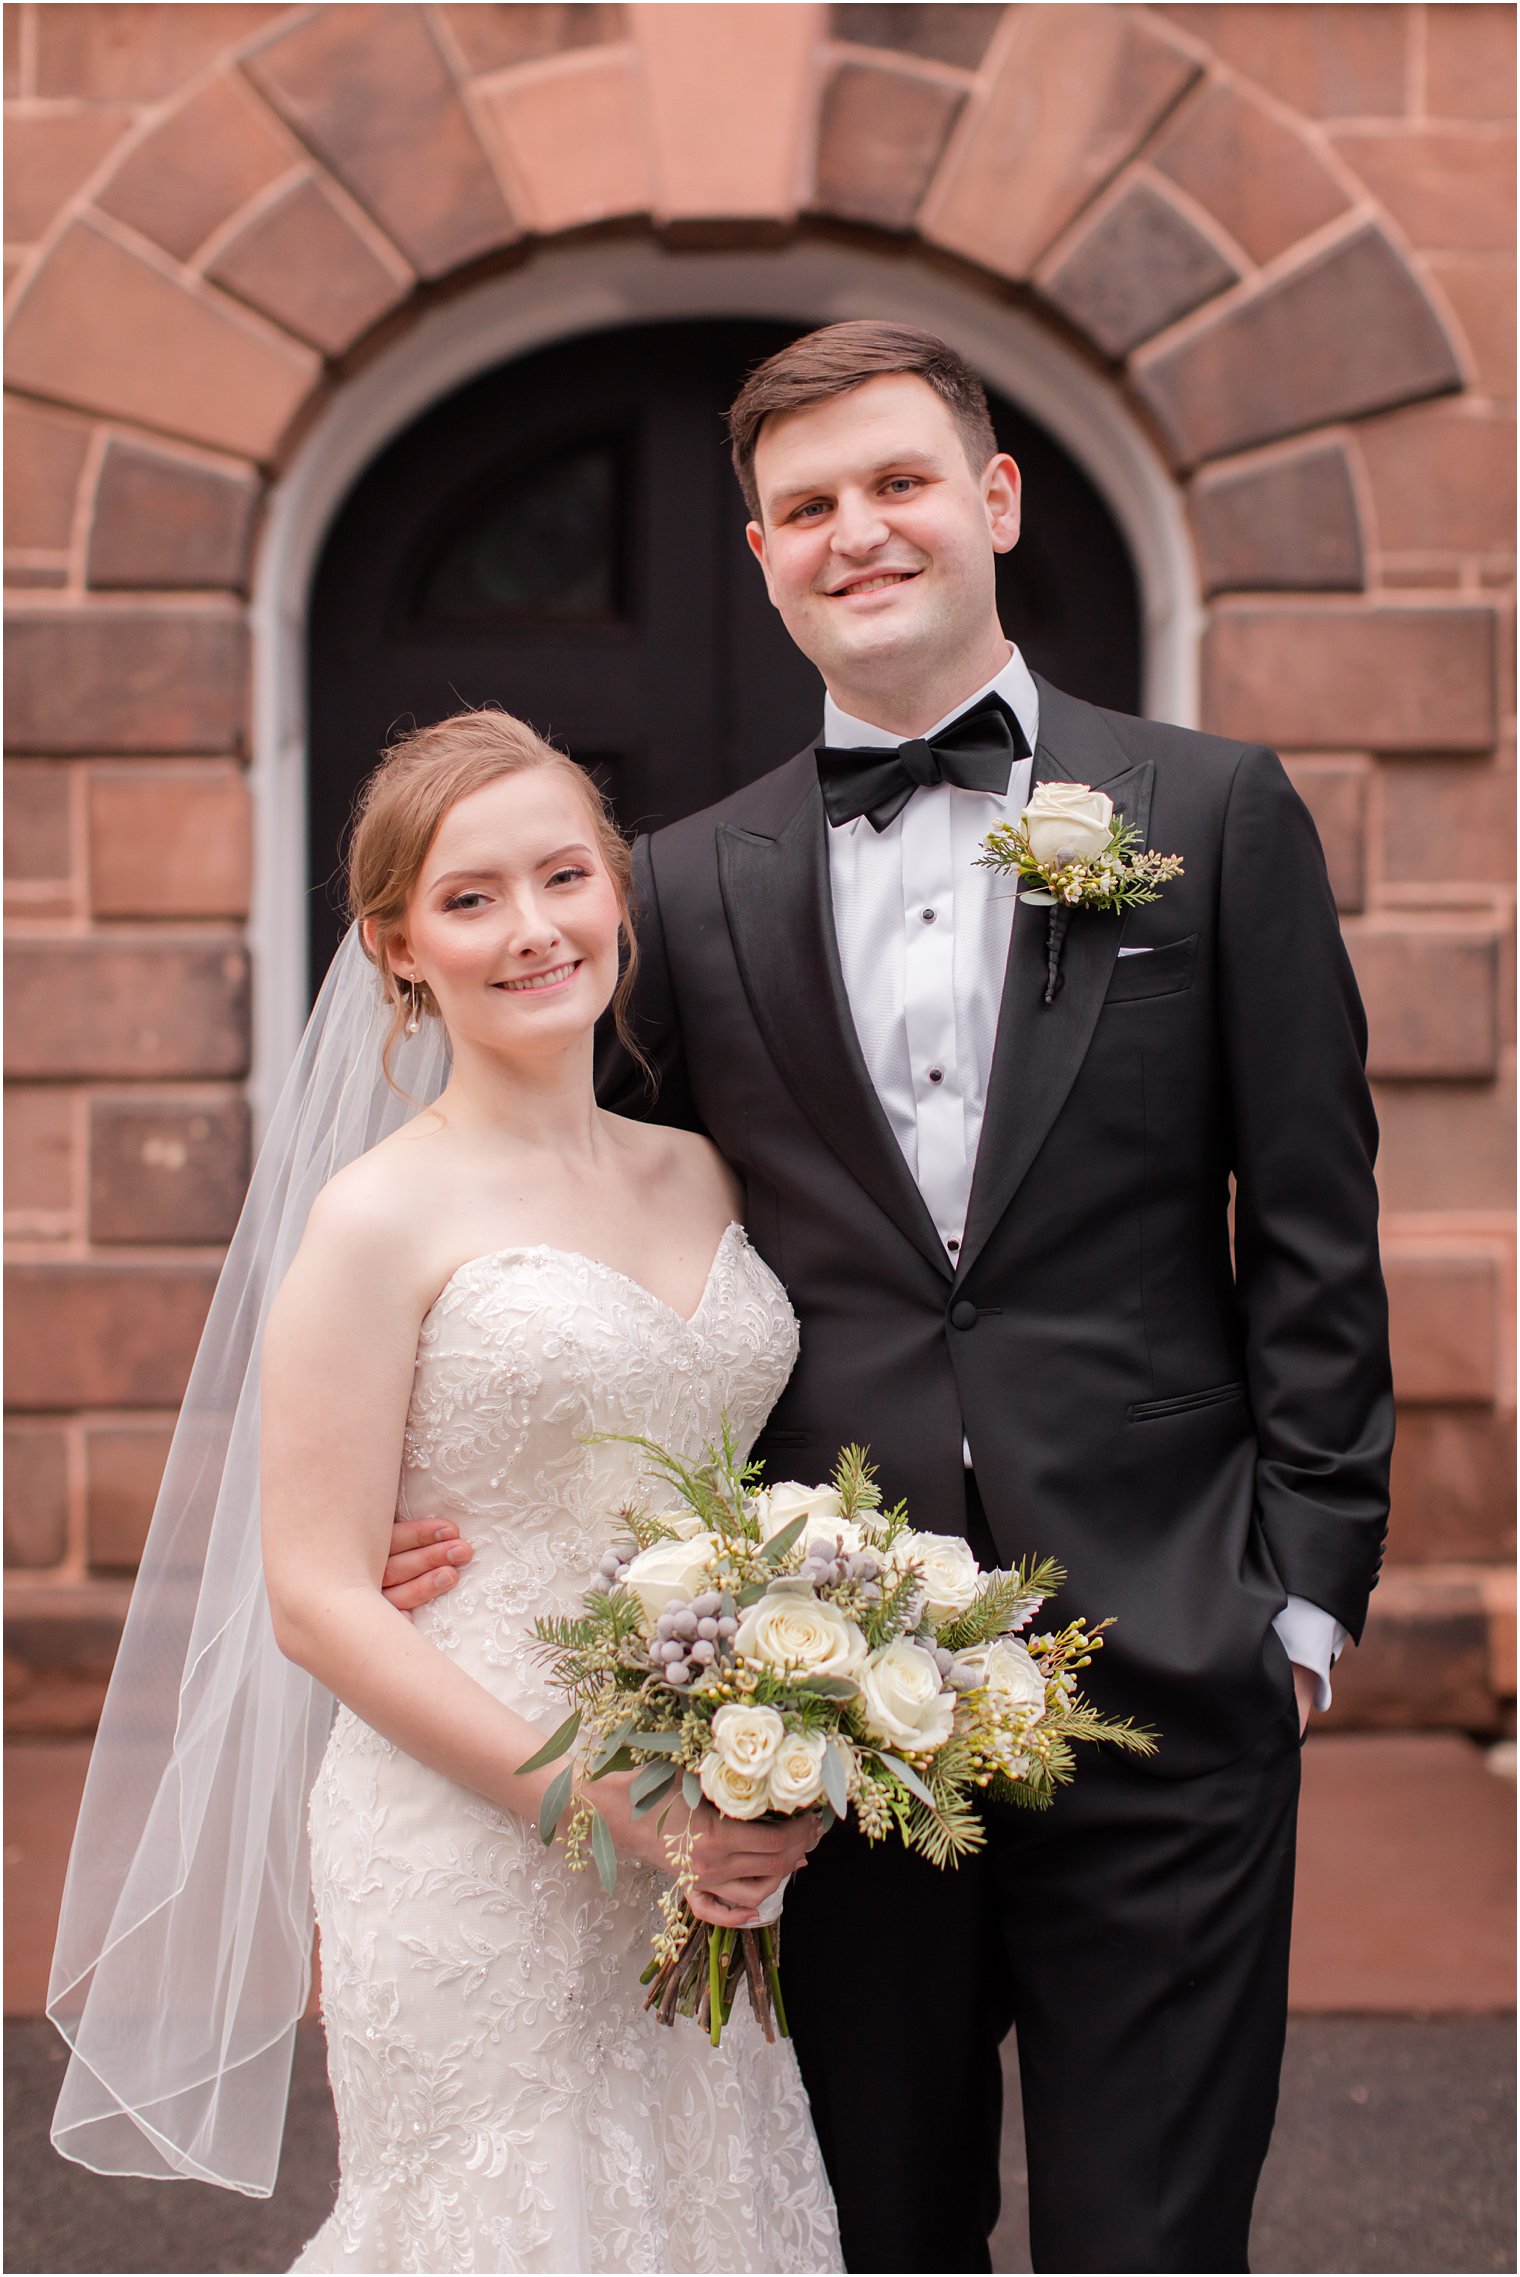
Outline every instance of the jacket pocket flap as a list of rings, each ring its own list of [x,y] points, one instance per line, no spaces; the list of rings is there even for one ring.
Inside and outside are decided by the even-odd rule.
[[[1116,963],[1113,977],[1105,997],[1105,1003],[1110,1004],[1182,992],[1191,985],[1198,938],[1196,933],[1180,940],[1156,947],[1145,954],[1120,957]]]

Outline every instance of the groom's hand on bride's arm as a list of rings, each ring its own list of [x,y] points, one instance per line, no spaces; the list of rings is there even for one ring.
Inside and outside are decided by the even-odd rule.
[[[444,1519],[398,1520],[393,1523],[390,1547],[381,1582],[382,1593],[394,1608],[408,1613],[421,1608],[455,1585],[459,1568],[473,1557],[473,1547],[459,1536],[458,1527]]]

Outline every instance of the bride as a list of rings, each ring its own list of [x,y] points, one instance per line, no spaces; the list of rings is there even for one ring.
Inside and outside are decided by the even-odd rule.
[[[834,2212],[791,2047],[767,2045],[739,2010],[721,2045],[647,2015],[640,1985],[666,1847],[651,1818],[632,1816],[624,1777],[596,1788],[622,1862],[613,1894],[538,1839],[537,1806],[553,1771],[521,1772],[559,1716],[530,1635],[536,1615],[573,1610],[643,1483],[637,1450],[596,1434],[641,1433],[695,1455],[727,1417],[746,1448],[758,1433],[795,1359],[796,1326],[780,1286],[744,1240],[734,1179],[705,1139],[604,1114],[592,1096],[592,1028],[626,993],[628,852],[580,769],[505,714],[479,711],[417,732],[392,749],[366,789],[348,863],[355,936],[373,966],[369,1081],[440,1028],[452,1062],[440,1094],[322,1185],[268,1313],[262,1348],[262,1528],[268,1611],[279,1652],[340,1702],[310,1793],[310,1867],[342,2168],[336,2209],[295,2266],[302,2270],[830,2270],[840,2268]],[[94,2052],[113,2037],[65,1960],[66,1910],[53,2010],[76,2046],[54,2137],[65,2153],[129,2172],[102,2147],[125,2114],[169,2169],[257,2186],[214,2168],[204,2077],[129,2092]],[[813,1816],[760,1827],[722,1821],[702,1807],[694,1910],[725,1927],[748,1922],[817,1838]],[[452,1590],[409,1620],[378,1593],[394,1519],[424,1510],[467,1525],[477,1553]],[[223,2071],[268,2096],[257,2028],[244,2029],[249,1993],[221,2038]],[[245,1835],[223,1866],[256,1933],[266,1905],[245,1883],[272,1876]],[[212,1880],[202,1824],[188,1880]],[[70,1879],[88,1871],[86,1806]],[[174,1744],[183,1750],[190,1652]]]

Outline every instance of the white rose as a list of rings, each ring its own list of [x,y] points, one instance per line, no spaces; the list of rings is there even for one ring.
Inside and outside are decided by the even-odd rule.
[[[968,1609],[976,1593],[981,1575],[969,1546],[961,1537],[913,1531],[903,1533],[893,1545],[893,1556],[899,1567],[910,1560],[921,1566],[927,1617],[937,1625]]]
[[[746,1707],[728,1703],[715,1713],[712,1723],[713,1749],[729,1771],[750,1775],[763,1774],[771,1764],[787,1733],[780,1714],[770,1706]]]
[[[868,1651],[860,1629],[833,1603],[816,1598],[806,1584],[775,1589],[744,1611],[734,1643],[736,1652],[741,1658],[793,1674],[858,1679]]]
[[[624,1577],[625,1585],[636,1593],[647,1619],[653,1622],[669,1603],[683,1602],[706,1589],[708,1560],[719,1550],[718,1542],[710,1533],[700,1531],[688,1540],[662,1540],[643,1550],[630,1562]]]
[[[919,1753],[937,1750],[951,1736],[955,1701],[953,1693],[942,1691],[937,1664],[928,1653],[901,1638],[873,1652],[861,1680],[861,1707],[872,1733],[891,1746]]]
[[[784,1814],[810,1808],[822,1794],[822,1765],[827,1744],[824,1733],[787,1733],[769,1767],[769,1799],[772,1808]]]
[[[770,1807],[768,1778],[764,1771],[752,1774],[732,1769],[717,1753],[709,1751],[699,1766],[698,1777],[704,1795],[724,1817],[743,1820],[758,1818]]]
[[[666,1528],[680,1540],[691,1541],[702,1529],[702,1522],[698,1514],[686,1504],[677,1508],[651,1513],[653,1521]]]
[[[1003,1637],[957,1656],[956,1671],[969,1673],[975,1682],[1012,1707],[1025,1711],[1031,1721],[1037,1721],[1045,1709],[1045,1681],[1035,1661],[1025,1646],[1016,1639]]]
[[[1039,785],[1021,816],[1035,860],[1048,867],[1057,867],[1076,860],[1089,860],[1105,852],[1111,835],[1113,808],[1111,798],[1080,783],[1049,782]]]
[[[762,1540],[768,1541],[800,1516],[823,1522],[826,1531],[827,1522],[842,1519],[842,1502],[836,1489],[831,1486],[807,1486],[795,1481],[783,1481],[758,1491],[751,1500],[760,1524]]]

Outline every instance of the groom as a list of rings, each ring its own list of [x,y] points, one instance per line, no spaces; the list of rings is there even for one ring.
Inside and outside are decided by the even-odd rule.
[[[843,1441],[867,1443],[889,1500],[906,1497],[918,1527],[965,1534],[986,1564],[1049,1553],[1070,1575],[1055,1618],[1116,1616],[1089,1685],[1097,1705],[1161,1735],[1152,1762],[1090,1750],[1048,1814],[989,1807],[986,1849],[951,1873],[837,1828],[787,1896],[784,1966],[797,2045],[853,2271],[985,2270],[998,2204],[1001,2039],[1018,2030],[1035,2266],[1044,2270],[1244,2270],[1252,2200],[1272,2125],[1284,2031],[1300,1730],[1346,1634],[1359,1634],[1381,1553],[1392,1420],[1362,1017],[1312,824],[1271,752],[1094,709],[1033,676],[997,623],[993,559],[1018,541],[1019,471],[997,448],[975,374],[941,341],[888,323],[842,323],[793,343],[750,376],[729,414],[734,458],[770,599],[826,684],[822,740],[730,799],[639,844],[640,1036],[662,1079],[653,1109],[632,1066],[608,1051],[606,1103],[705,1128],[745,1179],[748,1234],[785,1283],[801,1321],[801,1359],[757,1450],[772,1477],[823,1478]],[[1072,915],[1047,1003],[1047,917],[975,861],[982,839],[1045,782],[1091,785],[1183,872],[1147,908]]]

